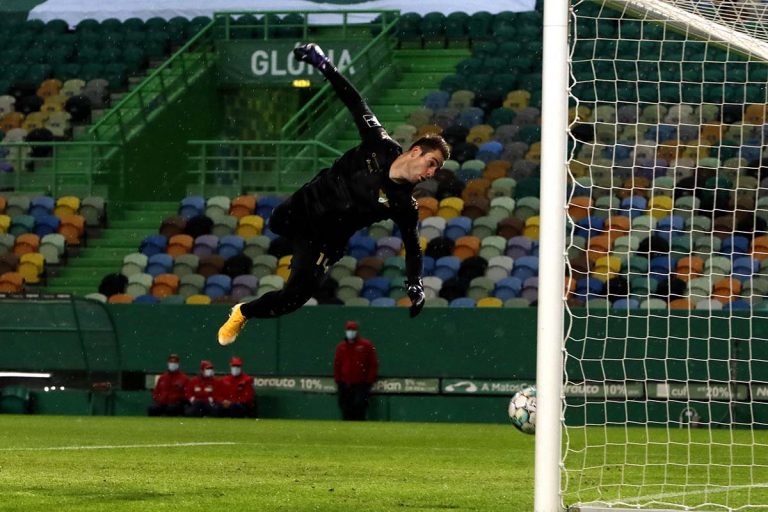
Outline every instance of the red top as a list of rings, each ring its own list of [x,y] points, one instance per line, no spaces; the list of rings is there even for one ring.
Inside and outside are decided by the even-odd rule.
[[[255,393],[253,385],[254,381],[252,377],[242,372],[240,376],[226,375],[221,380],[222,387],[221,396],[221,400],[228,400],[233,403],[252,405]]]
[[[160,405],[167,405],[176,404],[185,401],[185,388],[189,378],[184,372],[180,371],[171,372],[166,370],[158,379],[153,392],[153,398],[156,403]]]
[[[376,380],[378,376],[378,367],[379,365],[374,345],[368,340],[359,336],[352,342],[342,341],[337,345],[334,362],[334,380],[338,383],[352,384],[361,383],[366,383],[373,384]]]
[[[218,398],[217,394],[219,386],[215,377],[205,377],[198,375],[189,379],[186,388],[186,397],[190,402],[203,401],[212,402]]]

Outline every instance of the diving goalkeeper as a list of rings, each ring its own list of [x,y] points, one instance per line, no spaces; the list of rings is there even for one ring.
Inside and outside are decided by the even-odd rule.
[[[361,143],[345,153],[329,168],[324,169],[276,208],[268,220],[272,232],[291,240],[293,248],[289,277],[283,289],[267,293],[255,300],[234,305],[228,319],[218,330],[218,341],[222,346],[233,343],[249,318],[275,318],[298,309],[316,292],[331,265],[340,259],[350,237],[358,230],[378,221],[390,218],[399,225],[406,253],[406,278],[407,294],[411,301],[410,316],[415,318],[424,306],[425,298],[421,277],[422,259],[418,233],[418,205],[411,195],[415,184],[432,177],[449,157],[449,146],[441,136],[427,136],[419,139],[406,151],[388,135],[357,90],[335,67],[318,45],[311,43],[294,48],[294,55],[297,60],[309,63],[322,73],[351,114],[361,136]]]

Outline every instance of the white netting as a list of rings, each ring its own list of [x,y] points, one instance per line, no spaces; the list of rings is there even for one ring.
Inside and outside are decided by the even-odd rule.
[[[610,7],[582,1],[572,4],[570,59],[571,87],[567,320],[563,502],[567,505],[591,503],[609,507],[685,510],[768,510],[768,250],[768,173],[765,160],[768,65],[768,25],[762,24],[766,3],[674,1],[664,2],[613,2]]]

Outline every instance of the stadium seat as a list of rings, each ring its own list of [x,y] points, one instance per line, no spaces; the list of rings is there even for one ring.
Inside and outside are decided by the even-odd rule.
[[[182,233],[169,236],[168,243],[166,250],[167,254],[175,258],[181,255],[187,254],[191,252],[194,244],[194,239],[189,235]]]
[[[173,273],[181,277],[190,274],[196,273],[199,265],[199,257],[190,253],[177,255],[174,259]]]
[[[128,277],[128,283],[125,293],[134,297],[134,300],[137,296],[148,294],[153,282],[153,276],[147,273],[136,273]]]
[[[55,265],[61,263],[66,255],[66,248],[64,236],[55,232],[42,237],[40,243],[39,251],[44,257],[46,265]]]
[[[186,298],[194,295],[201,294],[202,291],[205,285],[205,277],[199,274],[194,273],[181,276],[178,290],[178,294]]]
[[[219,243],[219,237],[212,234],[204,234],[195,238],[194,244],[191,252],[201,258],[202,258],[216,254]]]
[[[203,293],[212,299],[216,299],[226,295],[229,295],[231,291],[231,279],[229,276],[222,274],[215,274],[207,277],[205,284]]]
[[[336,297],[341,300],[345,301],[353,297],[359,297],[364,284],[363,279],[357,276],[345,276],[339,280],[336,292]]]
[[[169,273],[156,275],[150,290],[151,295],[161,299],[170,295],[177,294],[180,283],[180,278],[178,275]]]
[[[159,253],[149,256],[144,273],[146,273],[153,277],[153,278],[161,274],[171,273],[173,268],[174,262],[173,258],[170,254],[164,253]]]

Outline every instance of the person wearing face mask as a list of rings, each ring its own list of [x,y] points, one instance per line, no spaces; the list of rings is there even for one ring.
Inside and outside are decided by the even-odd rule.
[[[193,417],[216,416],[217,405],[215,400],[219,393],[220,385],[215,376],[214,371],[214,366],[209,360],[202,360],[200,364],[200,373],[188,381],[186,388],[186,396],[189,403],[185,409],[184,415]]]
[[[189,378],[185,373],[180,370],[180,360],[178,354],[170,354],[167,361],[167,370],[161,374],[158,378],[152,394],[154,402],[148,409],[149,416],[178,416],[183,413],[186,402],[185,389]]]
[[[334,379],[337,385],[338,403],[344,420],[364,421],[366,419],[371,389],[378,376],[379,363],[374,346],[371,341],[360,336],[358,332],[358,323],[352,319],[345,323],[345,339],[337,345],[334,360]]]
[[[236,418],[251,417],[255,415],[255,394],[253,386],[254,382],[252,377],[242,371],[243,362],[241,358],[237,357],[232,357],[230,361],[230,374],[225,376],[221,380],[221,398],[219,406],[219,416]]]

